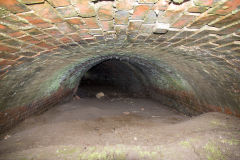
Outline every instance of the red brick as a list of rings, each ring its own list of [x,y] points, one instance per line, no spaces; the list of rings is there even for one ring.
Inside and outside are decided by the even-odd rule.
[[[0,7],[2,7],[14,13],[18,13],[30,11],[27,7],[16,0],[0,0]]]
[[[9,35],[9,36],[17,38],[24,35],[25,33],[21,31],[17,31],[15,32],[7,34]]]
[[[109,20],[113,19],[113,3],[109,1],[107,2],[103,1],[105,2],[102,2],[98,3],[98,8],[97,13],[100,20]]]
[[[18,38],[20,40],[30,43],[34,44],[39,43],[39,40],[35,38],[34,38],[31,36],[26,35],[26,36]]]
[[[61,31],[63,33],[71,33],[75,32],[75,29],[68,24],[69,23],[64,22],[62,23],[57,23],[56,26],[58,27],[59,31]]]
[[[93,18],[85,18],[83,19],[85,22],[88,28],[91,29],[99,28],[99,26],[97,22],[97,20],[94,16]]]
[[[101,21],[101,24],[103,31],[110,31],[114,30],[114,26],[113,21]]]
[[[16,52],[19,50],[14,48],[1,44],[0,45],[0,51],[11,53]]]
[[[168,0],[160,0],[154,5],[153,9],[155,10],[159,10],[164,11],[168,8],[170,1]]]
[[[78,17],[73,17],[75,18],[66,19],[67,22],[72,25],[76,26],[80,29],[85,29],[86,27],[84,22],[82,18]]]
[[[129,10],[133,9],[133,8],[135,1],[136,0],[119,0],[117,1],[116,2],[116,6],[117,10]]]
[[[72,43],[73,42],[70,38],[66,37],[64,37],[58,40],[64,43]]]
[[[128,24],[129,14],[129,12],[125,11],[119,11],[115,13],[115,18],[114,16],[115,24],[120,24],[118,25],[124,24]]]
[[[239,20],[240,15],[240,11],[239,11],[235,13],[227,16],[225,16],[221,18],[217,21],[211,24],[210,26],[221,28],[221,27],[226,26],[234,22],[235,21]]]
[[[82,38],[78,35],[80,34],[75,33],[73,34],[69,34],[68,36],[74,40],[76,42],[78,42],[82,40]]]
[[[236,9],[240,7],[240,0],[229,0],[227,1],[223,4],[222,5],[218,5],[218,6],[212,9],[211,10],[209,13],[212,14],[225,15],[229,13],[230,13]]]
[[[177,21],[173,23],[171,27],[176,28],[183,28],[184,27],[194,20],[196,16],[190,15],[182,15]]]
[[[224,109],[224,113],[232,115],[233,113],[230,108],[226,107]]]
[[[53,49],[55,47],[44,42],[39,42],[41,43],[36,44],[37,46],[49,49]]]
[[[37,13],[40,17],[50,20],[50,21],[55,23],[60,22],[62,22],[62,20],[57,14],[54,10],[51,5],[46,2],[42,4],[36,4],[28,6]]]
[[[78,1],[77,2],[76,7],[77,7],[79,14],[81,17],[86,17],[84,18],[88,17],[91,17],[96,16],[96,11],[95,13],[94,5],[89,2],[91,1],[87,0],[80,0]]]
[[[10,60],[9,60],[3,59],[5,60],[0,60],[0,68],[4,68],[9,65],[12,65],[16,63],[16,61]]]
[[[139,20],[143,20],[145,15],[146,15],[150,8],[150,6],[148,5],[139,5],[135,7],[134,10],[132,17],[132,19]]]
[[[236,32],[240,32],[240,28],[239,30],[240,26],[240,23],[236,23],[238,24],[234,24],[224,28],[220,30],[217,34],[221,35],[228,34]]]
[[[73,6],[66,6],[68,7],[63,7],[57,8],[57,10],[61,16],[65,18],[76,17],[78,16],[78,14]]]
[[[213,15],[205,13],[204,14],[198,17],[189,27],[192,28],[198,29],[211,22],[220,16],[216,15]]]
[[[67,0],[47,0],[49,3],[55,7],[59,7],[66,6],[70,5],[70,2]]]
[[[43,31],[50,35],[57,38],[60,38],[64,36],[58,29],[52,28],[48,28],[50,29],[46,29]]]

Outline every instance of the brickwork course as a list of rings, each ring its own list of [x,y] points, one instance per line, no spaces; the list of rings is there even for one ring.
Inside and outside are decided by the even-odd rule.
[[[163,96],[162,102],[187,114],[197,114],[210,111],[222,112],[240,117],[240,0],[221,0],[217,1],[209,0],[172,1],[168,0],[117,0],[113,1],[79,0],[0,0],[0,130],[7,128],[31,114],[45,109],[61,101],[63,96],[71,95],[83,73],[89,68],[105,59],[118,58],[134,63],[139,64],[150,82],[149,89],[154,97]]]

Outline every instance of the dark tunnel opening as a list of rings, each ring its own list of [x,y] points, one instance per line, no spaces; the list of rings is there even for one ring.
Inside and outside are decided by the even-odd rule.
[[[105,96],[112,97],[147,97],[148,95],[147,88],[145,83],[142,76],[144,76],[139,67],[137,67],[130,63],[131,62],[115,59],[111,59],[102,62],[94,66],[87,71],[82,77],[79,84],[76,94],[79,98],[94,97],[99,93],[103,92]]]

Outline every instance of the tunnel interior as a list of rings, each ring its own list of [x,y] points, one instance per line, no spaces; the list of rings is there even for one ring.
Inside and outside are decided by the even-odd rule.
[[[240,160],[240,134],[240,12],[240,0],[0,0],[0,160],[50,160],[57,159],[80,160],[189,160]]]
[[[146,85],[143,79],[143,74],[140,69],[134,66],[127,61],[114,59],[110,59],[102,62],[96,65],[91,68],[85,73],[81,79],[76,93],[80,98],[87,97],[95,97],[97,93],[102,92],[109,97],[120,97],[118,96],[125,97],[147,97],[148,93],[147,92]]]

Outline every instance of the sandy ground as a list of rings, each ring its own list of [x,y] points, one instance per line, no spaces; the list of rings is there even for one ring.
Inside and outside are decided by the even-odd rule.
[[[5,135],[5,139],[0,140],[0,159],[5,160],[98,160],[112,159],[117,160],[137,160],[141,159],[158,160],[240,160],[240,119],[219,113],[208,113],[193,117],[187,117],[155,101],[146,99],[116,98],[107,99],[86,98],[75,100],[65,104],[59,105],[40,115],[34,116],[24,121]]]

